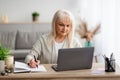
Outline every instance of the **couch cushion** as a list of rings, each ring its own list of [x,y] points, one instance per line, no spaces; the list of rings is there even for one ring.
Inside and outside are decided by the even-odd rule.
[[[16,45],[15,49],[31,49],[32,47],[39,38],[39,36],[42,34],[39,32],[28,32],[18,31],[17,37],[16,40]]]
[[[1,31],[0,34],[0,44],[6,47],[11,49],[15,49],[15,46],[16,34],[18,32],[14,31]]]
[[[22,50],[24,49],[20,49],[18,50],[10,50],[13,56],[14,56],[14,60],[16,61],[20,61],[24,62],[25,58],[28,54],[30,51],[30,49],[26,49]]]

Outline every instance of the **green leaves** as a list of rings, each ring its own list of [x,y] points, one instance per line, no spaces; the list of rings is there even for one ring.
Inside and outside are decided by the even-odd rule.
[[[9,54],[9,49],[4,47],[0,45],[0,60],[5,60]]]
[[[38,16],[41,15],[37,12],[34,12],[33,11],[32,16]]]

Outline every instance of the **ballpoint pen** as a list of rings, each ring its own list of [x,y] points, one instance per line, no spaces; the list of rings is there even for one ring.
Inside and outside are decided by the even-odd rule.
[[[104,55],[102,55],[105,60],[106,56]]]
[[[34,59],[36,63],[37,61],[37,60],[34,54]],[[38,65],[36,65],[37,67],[38,69]]]
[[[110,56],[110,63],[113,59],[113,52]]]
[[[110,58],[110,62],[114,69],[115,69],[115,58],[113,53],[112,53]]]

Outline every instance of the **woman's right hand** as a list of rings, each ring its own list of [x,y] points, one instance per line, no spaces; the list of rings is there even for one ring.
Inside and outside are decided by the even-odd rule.
[[[33,59],[31,60],[30,61],[29,65],[32,69],[33,68],[39,67],[37,66],[41,63],[40,62],[38,59],[37,62]]]

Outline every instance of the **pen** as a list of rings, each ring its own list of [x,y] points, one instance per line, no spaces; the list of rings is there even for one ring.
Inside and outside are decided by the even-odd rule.
[[[36,63],[37,61],[37,60],[34,54],[34,59]],[[36,65],[37,67],[38,69],[38,65]]]
[[[110,63],[113,59],[113,52],[110,57]]]
[[[106,56],[104,55],[102,55],[105,60]]]

